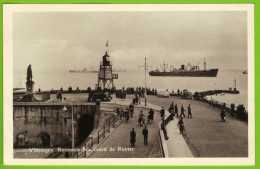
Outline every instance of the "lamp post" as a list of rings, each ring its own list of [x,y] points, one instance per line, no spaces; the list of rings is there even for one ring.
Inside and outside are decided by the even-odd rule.
[[[71,112],[72,120],[71,124],[72,128],[72,149],[74,149],[74,119],[73,114],[74,116],[74,111],[73,104],[71,104],[71,108],[72,108]],[[63,110],[66,112],[68,109],[67,110],[66,106],[64,106]]]
[[[147,58],[145,56],[145,64],[141,66],[139,66],[139,68],[142,67],[144,67],[145,71],[145,106],[147,106],[147,96],[146,98],[147,93],[146,80],[146,73],[148,69],[148,67],[149,67],[153,68],[151,66],[147,65],[147,61],[146,63]]]
[[[74,116],[73,118],[74,114],[74,108],[72,104],[71,105],[72,109],[71,113],[72,111],[72,149],[74,149]]]

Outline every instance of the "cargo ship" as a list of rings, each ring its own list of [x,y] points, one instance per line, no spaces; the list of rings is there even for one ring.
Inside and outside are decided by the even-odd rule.
[[[171,76],[188,77],[217,77],[218,69],[206,69],[206,63],[204,58],[204,70],[200,70],[198,65],[195,66],[190,64],[186,65],[181,65],[181,68],[177,69],[172,66],[170,66],[170,70],[168,71],[167,72],[168,64],[165,64],[165,61],[163,65],[164,66],[160,65],[163,71],[161,71],[157,68],[158,69],[149,72],[149,75],[152,76]]]

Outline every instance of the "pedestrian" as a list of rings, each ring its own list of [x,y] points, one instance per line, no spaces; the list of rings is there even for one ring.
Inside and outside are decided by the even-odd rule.
[[[182,104],[180,117],[184,116],[185,117],[186,117],[184,113],[185,109],[184,110],[183,106]]]
[[[235,109],[234,111],[235,108],[235,104],[233,104],[235,103],[231,104],[231,116],[234,116],[235,114]]]
[[[170,119],[173,120],[174,120],[174,110],[172,108],[169,112],[170,114]]]
[[[142,132],[142,133],[144,137],[144,145],[147,145],[148,143],[148,129],[145,127],[147,126],[145,126]]]
[[[136,134],[134,130],[134,127],[130,133],[130,139],[131,147],[134,147],[135,146],[136,138]]]
[[[59,90],[56,95],[57,101],[59,101]]]
[[[124,94],[122,90],[120,93],[121,102],[122,100],[123,102],[124,96]]]
[[[149,122],[153,123],[154,116],[154,112],[153,109],[150,109],[149,113],[148,111],[148,116]]]
[[[178,124],[180,128],[180,134],[184,133],[183,132],[184,126],[183,117],[181,117],[181,118],[178,122]]]
[[[126,98],[126,92],[124,90],[123,97],[124,102]]]
[[[175,112],[177,118],[178,116],[178,108],[176,103],[175,105]]]
[[[166,120],[162,119],[161,124],[161,131],[162,129],[164,134],[165,140],[168,140],[169,138],[167,134],[167,130],[165,125],[165,121]]]
[[[225,121],[225,112],[223,108],[222,109],[220,115],[221,118],[224,123]]]
[[[60,90],[60,101],[62,101],[62,92]]]
[[[174,106],[174,103],[173,100],[170,106],[170,108],[172,108],[173,110]]]
[[[135,97],[135,104],[138,104],[138,94],[136,92]]]
[[[170,118],[172,121],[174,118],[174,106],[173,101],[169,108]]]
[[[165,110],[163,106],[160,112],[161,118],[162,119],[164,119],[165,114]]]
[[[190,104],[189,103],[188,110],[188,118],[191,117],[192,119],[192,116]]]
[[[125,117],[126,123],[129,119],[129,112],[128,107],[126,107],[125,112]]]
[[[123,117],[124,119],[124,111],[122,107],[120,110],[120,121]]]
[[[134,105],[132,104],[130,104],[129,109],[131,116],[132,117],[133,117],[134,111]]]
[[[144,124],[143,123],[144,116],[141,110],[140,112],[138,122],[140,126]]]
[[[116,109],[117,116],[119,119],[120,115],[120,108],[118,106]]]

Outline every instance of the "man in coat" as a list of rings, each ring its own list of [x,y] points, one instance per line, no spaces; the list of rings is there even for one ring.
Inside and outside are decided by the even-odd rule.
[[[144,145],[147,145],[148,143],[148,129],[145,127],[147,126],[145,126],[142,132],[142,133],[144,137]]]
[[[184,110],[183,106],[182,104],[180,117],[184,116],[185,117],[186,117],[184,113],[185,109]]]
[[[153,123],[154,116],[154,112],[151,108],[150,111],[148,113],[148,117],[150,122]]]
[[[190,104],[189,103],[188,110],[188,118],[191,117],[192,119],[192,116]]]
[[[131,147],[134,147],[135,146],[136,138],[136,134],[134,130],[134,127],[130,133],[130,139]]]
[[[165,140],[168,140],[169,138],[167,134],[167,130],[165,125],[165,121],[166,120],[162,119],[161,124],[161,131],[162,129],[165,137]]]
[[[223,122],[225,122],[225,111],[223,107],[220,114],[220,116]]]
[[[178,117],[178,108],[176,103],[174,108],[175,110],[176,117]]]
[[[165,114],[165,110],[163,106],[160,112],[161,119],[164,119]]]

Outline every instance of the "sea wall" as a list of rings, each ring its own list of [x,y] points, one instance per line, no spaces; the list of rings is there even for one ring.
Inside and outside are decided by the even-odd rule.
[[[97,109],[95,103],[88,103],[75,105],[65,106],[61,104],[57,105],[45,103],[44,104],[38,103],[27,103],[21,102],[13,104],[13,143],[14,147],[71,147],[72,143],[72,112],[74,112],[73,118],[74,118],[74,140],[75,145],[79,145],[88,135],[92,130],[95,123],[94,118]]]

